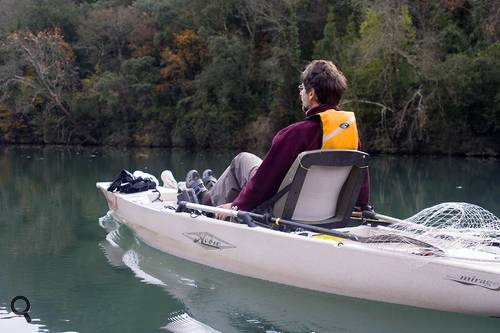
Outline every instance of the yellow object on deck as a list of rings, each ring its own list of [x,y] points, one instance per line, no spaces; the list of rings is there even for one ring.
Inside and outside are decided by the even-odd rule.
[[[332,240],[338,242],[342,242],[346,240],[346,238],[343,238],[335,236],[323,234],[312,235],[313,238],[319,238],[328,240]]]

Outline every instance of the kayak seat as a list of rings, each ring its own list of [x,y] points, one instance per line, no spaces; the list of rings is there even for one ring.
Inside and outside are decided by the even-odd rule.
[[[368,167],[369,154],[355,150],[327,150],[323,149],[303,152],[299,154],[286,175],[276,195],[271,200],[273,215],[277,217],[312,225],[319,225],[330,228],[340,228],[354,226],[351,216],[362,185],[364,169]]]

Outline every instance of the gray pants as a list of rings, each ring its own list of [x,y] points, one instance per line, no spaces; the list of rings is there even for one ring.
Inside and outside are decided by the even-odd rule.
[[[262,162],[262,159],[255,155],[247,152],[242,152],[233,159],[230,164],[218,179],[218,180],[209,191],[213,205],[216,206],[234,201],[234,200],[239,194],[248,180],[253,176]]]

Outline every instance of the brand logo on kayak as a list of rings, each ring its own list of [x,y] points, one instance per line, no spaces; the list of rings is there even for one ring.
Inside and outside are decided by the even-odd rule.
[[[207,232],[191,232],[182,234],[190,239],[195,243],[199,244],[207,249],[220,249],[235,248],[235,246],[211,234]]]
[[[500,282],[498,282],[481,278],[473,275],[461,275],[457,276],[451,275],[447,275],[446,279],[458,282],[467,285],[473,285],[481,287],[492,290],[500,290]]]

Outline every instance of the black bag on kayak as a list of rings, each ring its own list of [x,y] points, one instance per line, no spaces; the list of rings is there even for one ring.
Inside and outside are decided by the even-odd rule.
[[[107,190],[111,192],[118,191],[122,193],[133,193],[145,191],[156,188],[156,183],[149,178],[135,177],[127,170],[123,169],[110,185]]]
[[[136,178],[130,182],[123,184],[118,187],[118,191],[122,193],[133,193],[145,191],[156,188],[156,183],[154,182],[150,179],[144,179],[140,177],[139,177],[137,178]]]

